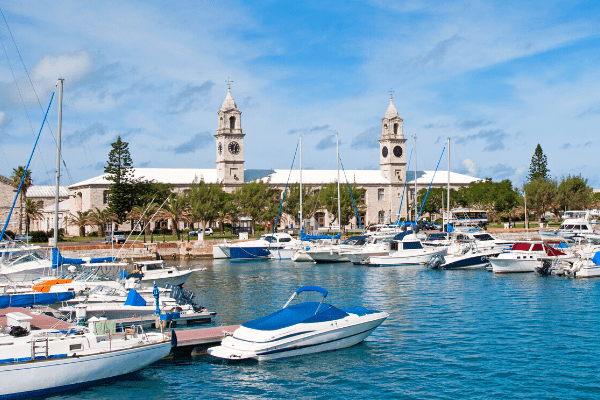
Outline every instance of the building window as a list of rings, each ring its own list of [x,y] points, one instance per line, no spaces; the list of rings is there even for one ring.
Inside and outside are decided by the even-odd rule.
[[[104,190],[106,191],[103,191],[103,204],[105,204],[105,205],[109,203],[110,194],[108,190]]]
[[[384,199],[384,190],[383,188],[379,188],[378,191],[378,201],[383,201]]]
[[[378,216],[378,220],[379,224],[384,224],[385,222],[385,212],[383,211],[379,211]]]
[[[230,128],[231,129],[235,129],[235,116],[234,118],[233,116],[229,118]]]
[[[317,221],[318,226],[319,228],[323,228],[325,226],[324,221],[325,223],[325,214],[321,212],[315,214],[315,218]]]
[[[396,170],[395,173],[396,176],[398,181],[402,181],[402,171],[400,170]]]
[[[394,129],[394,135],[397,135],[398,133],[398,126],[399,126],[396,122],[394,125],[393,131]]]
[[[359,203],[361,204],[365,204],[366,198],[366,192],[364,189],[361,193],[361,194],[359,198]]]

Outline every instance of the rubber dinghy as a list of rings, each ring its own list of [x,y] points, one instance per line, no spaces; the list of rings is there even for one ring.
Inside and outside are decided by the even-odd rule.
[[[220,346],[209,348],[207,354],[224,359],[237,360],[253,358],[259,360],[269,360],[333,350],[352,346],[362,341],[390,315],[385,312],[368,310],[362,307],[339,309],[323,302],[328,294],[327,290],[317,286],[304,286],[295,291],[281,310],[266,316],[244,323],[230,336],[224,338]],[[303,292],[317,292],[324,295],[320,302],[305,302],[289,306],[295,297]]]

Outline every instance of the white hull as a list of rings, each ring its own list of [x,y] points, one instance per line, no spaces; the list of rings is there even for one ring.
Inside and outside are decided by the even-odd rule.
[[[99,380],[126,374],[136,371],[168,355],[171,348],[171,342],[164,342],[134,348],[108,352],[99,354],[40,360],[21,363],[8,364],[0,365],[0,397],[26,397],[56,391],[64,390]]]
[[[229,258],[229,246],[227,245],[213,245],[213,258],[216,259],[225,259]]]
[[[346,253],[345,255],[353,264],[358,265],[365,263],[370,257],[374,257],[383,256],[389,255],[389,249],[388,251],[370,252],[366,252]]]
[[[299,324],[292,329],[286,328],[279,330],[290,332],[305,332],[298,335],[284,335],[283,339],[263,342],[259,341],[253,342],[239,340],[234,337],[226,337],[220,346],[209,348],[208,353],[213,356],[233,360],[252,358],[260,361],[277,359],[339,349],[355,345],[362,341],[387,318],[388,314],[384,312],[380,312],[362,316],[318,323],[308,324]],[[273,336],[278,336],[277,331],[273,331]],[[250,330],[248,328],[242,327],[240,329]]]
[[[285,249],[277,249],[269,250],[270,254],[273,259],[282,260],[291,260],[293,256],[296,251],[296,249],[287,249],[283,248]]]
[[[314,262],[321,263],[349,262],[348,257],[341,255],[338,250],[323,250],[322,251],[314,250],[309,251],[306,253]]]
[[[537,258],[529,259],[516,259],[498,258],[494,258],[489,260],[492,267],[493,273],[524,273],[535,272],[535,268],[538,263]]]
[[[184,284],[195,270],[190,270],[171,274],[161,273],[162,276],[158,277],[154,277],[148,274],[143,277],[140,283],[141,287],[153,287],[154,282],[159,287],[165,287],[166,284],[168,284],[180,286]]]
[[[296,250],[292,256],[291,260],[295,262],[313,262],[312,258],[307,254],[305,250]]]
[[[580,278],[599,277],[600,277],[600,266],[593,265],[589,265],[582,268],[581,270],[577,271],[574,277]]]
[[[388,256],[378,256],[369,258],[369,265],[376,266],[418,265],[427,264],[434,256],[438,255],[445,256],[447,253],[447,249],[429,248],[422,248],[424,249],[408,250],[403,250],[392,253]]]

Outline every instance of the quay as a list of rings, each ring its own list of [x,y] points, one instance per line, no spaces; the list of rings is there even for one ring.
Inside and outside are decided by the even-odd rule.
[[[173,327],[183,325],[199,323],[209,323],[216,314],[216,312],[203,311],[205,312],[190,313],[190,314],[183,313],[177,318],[168,321],[168,326]],[[140,325],[144,328],[157,327],[159,323],[158,316],[154,314],[147,315],[129,318],[113,319],[113,320],[118,328],[124,328],[133,325]],[[161,322],[167,322],[166,320]]]

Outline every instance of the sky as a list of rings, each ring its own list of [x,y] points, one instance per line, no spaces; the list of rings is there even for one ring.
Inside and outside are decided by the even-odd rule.
[[[496,180],[508,179],[521,188],[538,142],[542,146],[553,178],[581,174],[593,188],[600,188],[600,173],[597,160],[600,148],[600,4],[596,1],[392,1],[388,0],[304,1],[62,1],[58,2],[9,0],[0,2],[0,174],[11,177],[13,168],[27,163],[58,78],[64,78],[61,184],[68,185],[102,174],[112,143],[120,135],[129,145],[134,166],[162,168],[215,168],[217,113],[227,93],[227,81],[231,81],[231,93],[242,113],[246,169],[290,169],[300,133],[303,138],[303,167],[309,169],[336,169],[335,132],[339,135],[340,156],[344,169],[378,169],[381,123],[391,95],[401,118],[409,153],[416,135],[418,170],[435,170],[449,136],[451,171]],[[58,108],[54,100],[30,165],[34,184],[54,184]],[[440,161],[440,169],[447,169],[447,150]]]

